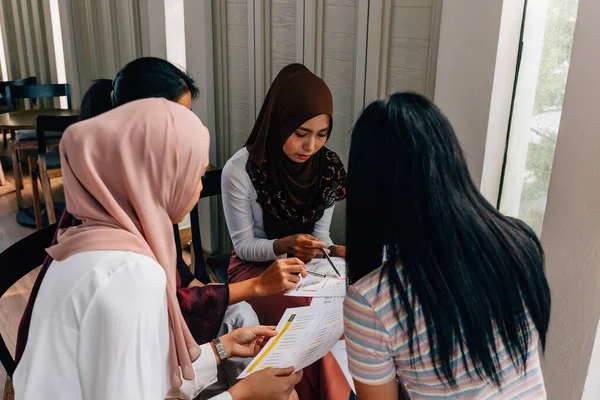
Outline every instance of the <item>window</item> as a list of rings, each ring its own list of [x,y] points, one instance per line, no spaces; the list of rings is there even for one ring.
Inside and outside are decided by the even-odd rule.
[[[166,0],[164,4],[165,10],[165,19],[166,41],[167,59],[174,64],[184,69],[186,68],[186,49],[184,15],[184,0]]]
[[[4,45],[2,28],[0,25],[0,65],[1,79],[5,81],[9,80],[8,76],[8,72],[5,54],[5,50]]]
[[[50,10],[52,30],[57,77],[57,83],[67,83],[62,35],[58,0],[50,0]],[[61,97],[59,101],[61,108],[68,108],[67,98]]]
[[[555,148],[556,144],[569,65],[578,5],[578,0],[535,0],[526,2],[526,10],[522,33],[522,48],[514,93],[506,153],[502,176],[499,199],[499,208],[503,213],[523,220],[530,225],[539,236],[541,233]]]

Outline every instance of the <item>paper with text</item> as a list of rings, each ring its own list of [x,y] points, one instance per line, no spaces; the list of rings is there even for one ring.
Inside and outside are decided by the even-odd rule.
[[[307,269],[315,271],[326,275],[326,277],[331,277],[340,278],[333,269],[328,260],[324,258],[314,258],[313,260],[306,264]],[[331,257],[332,261],[340,273],[342,278],[346,278],[346,262],[344,258],[338,257]]]
[[[347,282],[345,278],[333,278],[331,277],[323,278],[311,275],[309,275],[304,278],[301,278],[299,283],[297,284],[296,288],[288,290],[285,294],[286,296],[305,297],[345,297],[347,288]]]
[[[256,372],[268,368],[285,368],[293,366],[296,371],[310,365],[326,355],[339,340],[343,332],[343,310],[341,304],[332,304],[325,306],[317,306],[290,308],[285,311],[277,327],[278,334],[269,340],[257,356],[253,359],[245,370],[239,375],[238,380]]]
[[[353,379],[349,371],[348,364],[346,345],[345,340],[339,340],[330,351],[340,366],[353,392],[356,393]]]
[[[332,304],[338,304],[343,305],[344,299],[346,298],[342,297],[314,297],[311,301],[310,305],[313,306],[324,306]]]

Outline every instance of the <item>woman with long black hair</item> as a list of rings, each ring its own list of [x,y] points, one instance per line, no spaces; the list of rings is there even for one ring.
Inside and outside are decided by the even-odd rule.
[[[546,398],[538,353],[538,342],[544,350],[550,314],[550,292],[544,272],[544,254],[539,240],[525,223],[502,215],[481,195],[472,181],[458,140],[449,122],[436,106],[419,94],[400,93],[372,103],[362,114],[353,131],[347,185],[347,261],[352,284],[345,301],[345,331],[350,369],[360,399],[397,399],[399,384],[414,399],[433,398]]]

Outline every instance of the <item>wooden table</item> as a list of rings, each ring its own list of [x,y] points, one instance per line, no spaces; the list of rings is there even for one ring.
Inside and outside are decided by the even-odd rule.
[[[80,112],[74,109],[69,110],[67,109],[33,109],[31,110],[21,110],[0,114],[0,129],[16,130],[23,129],[35,129],[37,117],[41,115],[56,116],[78,116]]]
[[[0,129],[3,131],[7,130],[12,132],[20,130],[32,130],[36,129],[37,117],[42,115],[53,116],[78,116],[80,112],[75,109],[52,109],[47,108],[43,109],[39,109],[21,110],[0,114]],[[17,220],[28,220],[34,214],[29,210],[23,208],[23,200],[21,196],[21,182],[22,184],[21,170],[13,159],[13,167],[15,183],[15,190],[17,198],[17,202],[20,210],[17,216]],[[0,183],[2,183],[4,175],[0,167]],[[31,143],[31,148],[37,148],[37,141]],[[52,144],[50,141],[48,144]]]

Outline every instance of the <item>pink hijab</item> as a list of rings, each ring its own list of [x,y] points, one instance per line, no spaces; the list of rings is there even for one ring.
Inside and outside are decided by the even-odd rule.
[[[195,379],[192,363],[200,354],[200,348],[193,338],[183,318],[176,296],[176,250],[173,238],[172,221],[183,214],[193,197],[208,164],[209,133],[198,118],[185,107],[164,99],[153,98],[134,101],[99,116],[73,125],[65,133],[60,143],[60,147],[67,211],[83,222],[81,226],[71,227],[59,233],[57,244],[46,251],[56,260],[63,260],[76,253],[94,250],[114,250],[135,252],[155,259],[164,269],[167,279],[167,298],[170,332],[169,364],[171,385],[177,389],[181,384],[180,369],[185,380]]]

